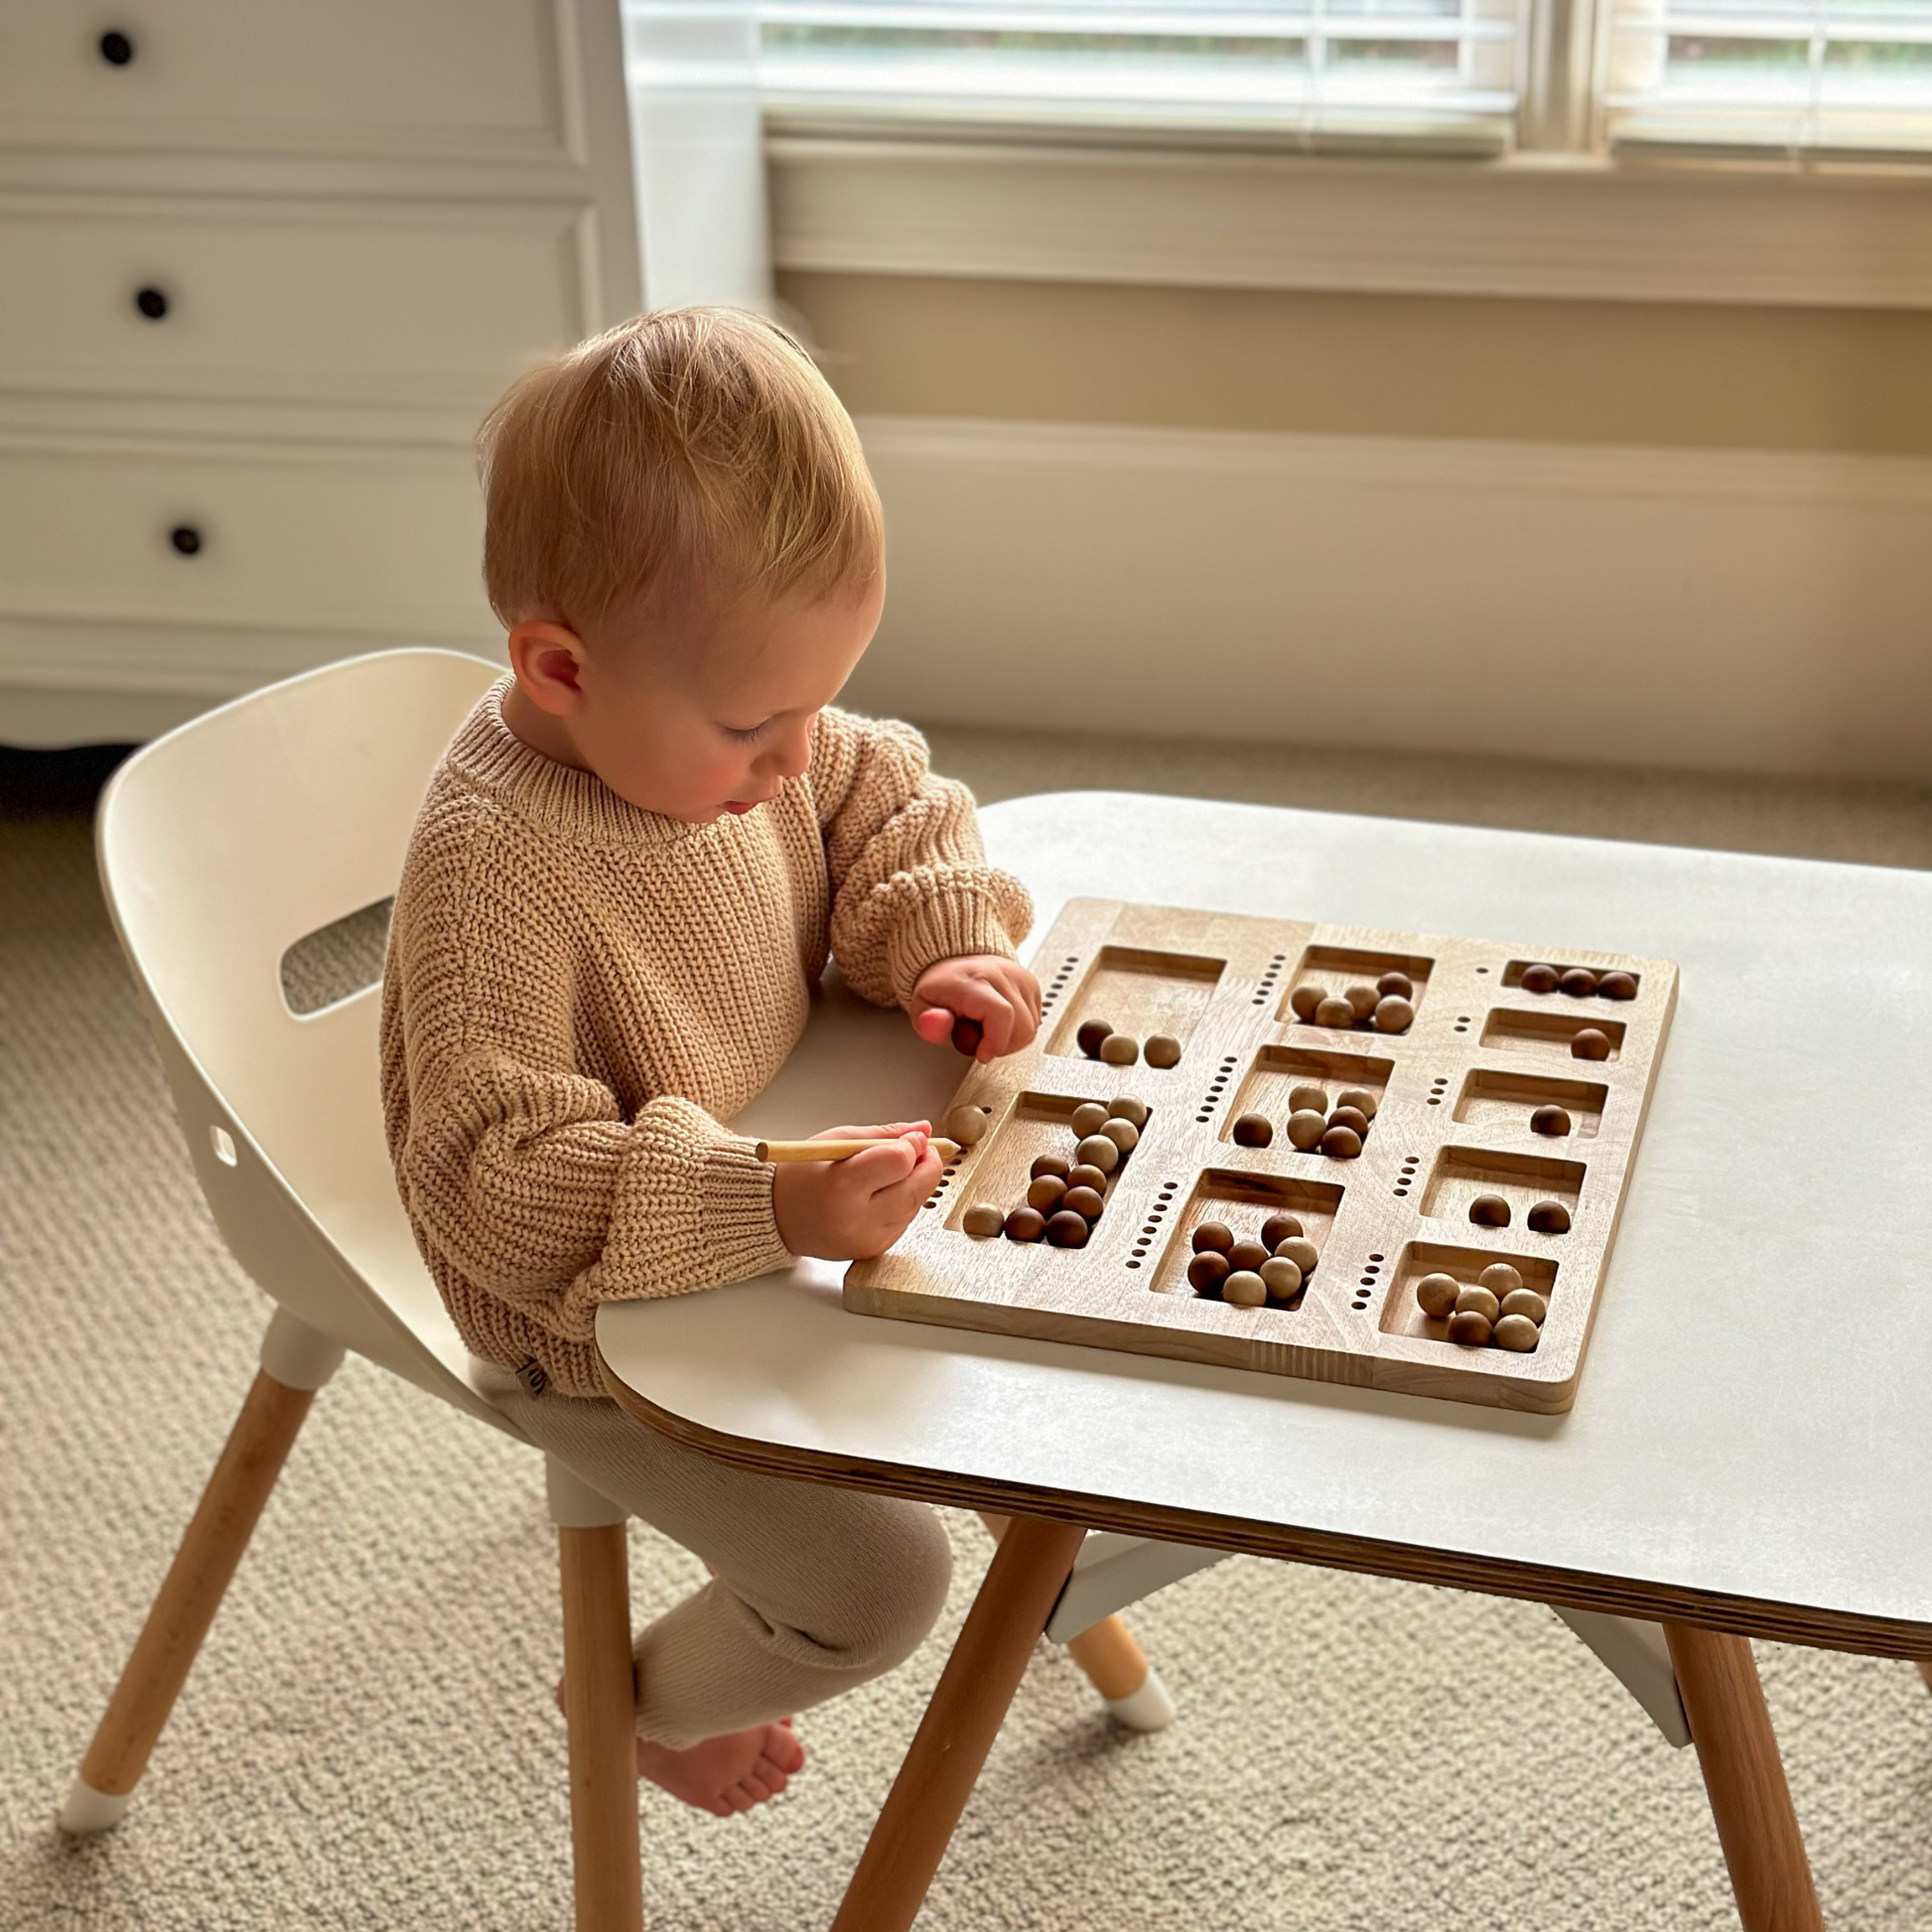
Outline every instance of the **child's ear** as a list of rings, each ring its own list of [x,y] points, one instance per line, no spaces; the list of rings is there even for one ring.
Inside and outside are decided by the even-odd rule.
[[[509,659],[519,687],[540,710],[554,716],[570,715],[582,701],[582,675],[587,653],[582,639],[568,626],[548,621],[535,620],[522,622],[510,629],[507,641]]]

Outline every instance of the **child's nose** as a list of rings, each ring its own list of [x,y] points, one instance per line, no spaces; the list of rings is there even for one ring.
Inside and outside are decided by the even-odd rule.
[[[770,763],[778,774],[787,778],[803,774],[810,761],[811,734],[808,727],[802,727],[786,734],[772,747]]]

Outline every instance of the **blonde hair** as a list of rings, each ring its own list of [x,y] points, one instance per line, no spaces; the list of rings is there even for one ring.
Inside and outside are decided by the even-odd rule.
[[[728,308],[688,308],[643,314],[529,371],[513,384],[483,423],[478,446],[486,505],[483,572],[489,603],[505,626],[544,618],[587,634],[613,619],[695,599],[865,591],[881,569],[884,535],[880,504],[851,419],[798,341],[761,315]]]

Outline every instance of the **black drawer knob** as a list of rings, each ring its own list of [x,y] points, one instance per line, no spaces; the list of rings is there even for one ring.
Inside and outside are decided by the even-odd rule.
[[[183,556],[195,556],[202,550],[204,541],[203,534],[199,527],[191,524],[180,524],[170,530],[169,539],[174,551]]]
[[[169,299],[164,291],[155,287],[147,286],[140,289],[134,298],[135,306],[140,315],[151,321],[159,321],[167,316],[170,306]]]
[[[130,35],[118,30],[109,30],[101,34],[98,43],[98,51],[101,59],[109,65],[123,68],[132,62],[135,52],[135,45]]]

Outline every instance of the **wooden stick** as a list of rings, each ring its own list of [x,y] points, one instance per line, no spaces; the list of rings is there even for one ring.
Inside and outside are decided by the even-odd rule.
[[[836,1162],[846,1160],[897,1137],[876,1137],[871,1139],[782,1141],[759,1141],[756,1145],[756,1158],[761,1162],[782,1163]],[[928,1137],[928,1145],[937,1152],[945,1166],[954,1163],[963,1151],[957,1143],[942,1137]]]
[[[640,1932],[642,1912],[634,1719],[635,1693],[629,1622],[625,1524],[559,1529],[559,1546],[564,1627],[564,1668],[577,1932]]]

